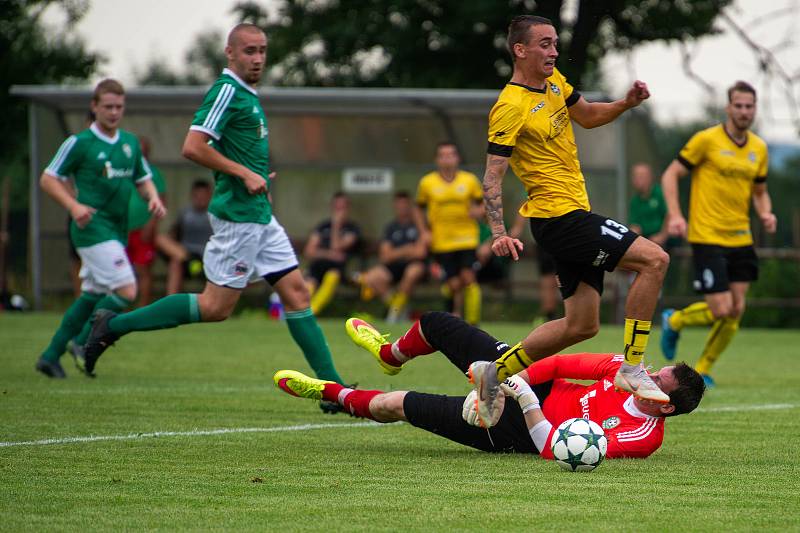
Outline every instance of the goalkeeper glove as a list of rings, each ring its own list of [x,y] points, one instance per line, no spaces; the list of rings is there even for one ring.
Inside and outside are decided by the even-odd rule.
[[[507,378],[500,386],[505,395],[514,399],[518,402],[523,414],[535,409],[540,409],[540,403],[538,398],[531,388],[518,374]]]

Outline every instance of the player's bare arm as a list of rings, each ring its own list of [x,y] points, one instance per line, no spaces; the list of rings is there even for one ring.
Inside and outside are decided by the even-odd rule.
[[[251,195],[261,194],[267,192],[267,183],[264,178],[246,167],[229,159],[207,144],[210,136],[200,131],[190,130],[187,134],[182,150],[182,156],[204,167],[222,172],[229,175],[239,177],[244,183]]]
[[[487,220],[492,232],[492,251],[499,256],[511,256],[515,261],[519,259],[518,251],[521,251],[523,247],[522,242],[507,235],[504,222],[502,196],[502,181],[508,167],[509,158],[492,154],[488,154],[487,158],[486,169],[483,180],[483,191]]]
[[[681,210],[678,191],[678,180],[688,174],[689,170],[681,163],[677,160],[673,160],[662,175],[662,190],[667,206],[666,229],[669,235],[683,237],[685,237],[687,232],[687,223]]]
[[[569,107],[570,118],[584,128],[589,129],[601,126],[610,123],[625,111],[639,105],[651,95],[645,83],[637,80],[628,91],[625,98],[611,102],[588,102],[581,96],[576,103]]]
[[[767,233],[775,233],[777,226],[777,221],[776,217],[772,211],[772,205],[771,198],[768,192],[766,182],[762,183],[756,183],[753,188],[753,194],[752,199],[754,207]]]
[[[167,211],[155,186],[151,178],[136,184],[137,191],[142,198],[148,203],[148,211],[156,218],[163,218],[166,214]]]
[[[40,186],[47,194],[66,209],[79,228],[83,228],[90,222],[92,217],[96,210],[89,206],[79,203],[66,184],[56,177],[46,173],[43,173],[40,178]]]

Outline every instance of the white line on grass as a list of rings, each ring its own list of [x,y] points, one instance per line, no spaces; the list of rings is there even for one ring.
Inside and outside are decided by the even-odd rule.
[[[345,423],[307,424],[288,426],[242,428],[227,428],[207,430],[177,431],[167,431],[143,433],[134,433],[122,435],[91,436],[54,438],[30,441],[20,441],[0,442],[0,447],[25,446],[37,446],[80,443],[104,441],[117,441],[167,437],[181,437],[210,436],[230,434],[285,432],[358,427],[381,427],[385,425],[374,422],[361,422],[357,423]]]
[[[724,406],[704,408],[698,408],[696,412],[739,412],[750,411],[773,410],[791,409],[797,406],[794,404],[763,404],[761,405],[751,405],[729,406]]]
[[[288,426],[260,427],[248,428],[227,428],[207,430],[179,431],[169,431],[142,433],[134,433],[123,435],[92,436],[53,438],[29,441],[16,441],[0,442],[0,447],[31,446],[38,446],[107,441],[119,441],[166,437],[183,437],[210,436],[230,434],[255,433],[287,432],[359,427],[383,427],[387,425],[374,422],[359,422],[357,423],[347,423],[307,424]],[[798,407],[794,404],[762,404],[757,405],[723,406],[707,408],[698,408],[696,412],[735,412],[788,409]]]

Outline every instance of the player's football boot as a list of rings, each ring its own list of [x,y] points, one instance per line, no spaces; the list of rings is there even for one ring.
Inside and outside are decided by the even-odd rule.
[[[68,343],[67,348],[67,352],[72,356],[75,361],[76,367],[80,368],[84,365],[83,361],[85,357],[85,352],[84,345],[77,344],[73,339]]]
[[[622,364],[615,375],[614,384],[617,388],[633,393],[636,397],[641,399],[659,403],[669,403],[669,396],[662,391],[651,378],[643,365],[633,366]]]
[[[495,410],[495,404],[500,388],[500,383],[497,377],[497,367],[493,361],[478,361],[472,363],[469,367],[467,373],[469,380],[473,385],[477,394],[476,400],[478,415],[482,427],[491,427]]]
[[[678,339],[679,341],[680,332],[672,328],[669,323],[669,319],[675,311],[674,309],[665,309],[662,313],[662,328],[660,342],[661,348],[663,355],[666,359],[671,361],[675,358],[677,345]]]
[[[95,377],[94,370],[97,361],[107,348],[113,344],[120,337],[110,329],[108,322],[117,315],[112,310],[102,309],[94,313],[92,320],[92,326],[84,347],[83,357],[75,357],[76,365],[84,374],[90,377]]]
[[[402,370],[402,366],[396,366],[388,363],[381,358],[380,351],[382,346],[387,344],[388,335],[383,335],[379,333],[377,329],[363,319],[357,318],[351,318],[346,321],[345,328],[348,335],[354,343],[366,350],[373,356],[380,365],[384,373],[391,375],[396,375]]]
[[[280,370],[274,374],[273,381],[277,387],[291,395],[316,400],[322,400],[322,395],[325,385],[333,382],[312,378],[295,370]]]
[[[67,377],[63,368],[58,361],[49,361],[41,357],[40,357],[35,366],[36,370],[51,378],[63,379]]]

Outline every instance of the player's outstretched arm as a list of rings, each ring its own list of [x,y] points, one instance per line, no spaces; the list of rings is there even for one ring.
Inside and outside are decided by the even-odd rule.
[[[570,118],[586,129],[590,129],[610,123],[625,111],[639,105],[651,95],[645,83],[637,80],[628,91],[625,98],[610,102],[588,102],[581,96],[576,103],[569,107]]]
[[[678,188],[678,180],[682,177],[688,174],[688,170],[679,160],[673,160],[664,172],[662,176],[662,188],[667,208],[666,228],[669,235],[684,237],[686,236],[687,224],[680,207]]]
[[[768,192],[766,182],[754,184],[753,193],[753,205],[767,233],[775,233],[777,226],[777,221],[776,217],[772,211],[772,205],[771,198]]]
[[[85,227],[90,221],[96,210],[90,206],[79,203],[68,187],[66,183],[58,178],[45,172],[40,176],[40,186],[47,194],[66,209],[79,228]]]
[[[520,374],[508,378],[501,384],[501,388],[506,396],[515,400],[519,405],[523,413],[530,434],[536,448],[541,452],[547,449],[547,444],[553,428],[552,424],[545,416],[541,409],[539,399],[529,385]]]
[[[483,180],[483,193],[487,220],[492,232],[492,251],[499,256],[511,256],[515,261],[519,259],[519,252],[523,247],[522,242],[518,239],[510,237],[506,232],[503,214],[502,189],[502,182],[509,164],[509,158],[493,154],[487,155],[486,169]]]
[[[201,131],[190,130],[187,135],[182,148],[182,156],[204,167],[230,175],[239,177],[247,188],[249,193],[254,195],[267,192],[267,183],[264,178],[246,167],[229,159],[208,144],[210,137]]]

